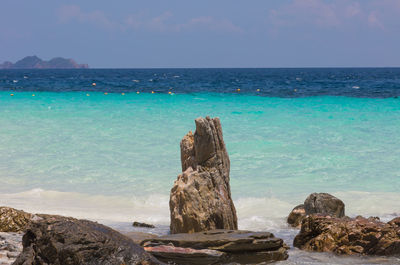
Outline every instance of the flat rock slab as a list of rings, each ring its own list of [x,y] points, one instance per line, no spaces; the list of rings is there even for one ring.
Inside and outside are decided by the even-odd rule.
[[[154,239],[158,237],[157,235],[149,233],[141,232],[125,232],[124,235],[128,237],[132,240],[137,244],[140,244],[143,240],[150,239]]]
[[[152,246],[172,244],[176,247],[185,247],[197,249],[212,249],[227,252],[238,252],[249,251],[272,250],[277,249],[283,245],[283,239],[275,238],[273,234],[268,232],[255,232],[239,230],[212,230],[208,231],[188,234],[188,233],[175,234],[163,236],[153,239],[144,240],[142,243],[143,246]]]
[[[144,248],[162,261],[171,261],[177,264],[226,264],[230,263],[249,264],[282,260],[288,259],[287,248],[282,239],[275,238],[273,234],[268,232],[256,232],[236,230],[221,230],[223,229],[188,234],[188,233],[175,234],[163,236],[153,239],[146,239],[141,244]]]
[[[148,247],[144,247],[145,250],[153,255],[160,260],[167,263],[172,261],[176,264],[191,264],[196,265],[219,264],[223,261],[227,259],[227,255],[223,252],[214,250],[206,249],[197,249],[176,247],[169,245],[160,245],[162,246]]]

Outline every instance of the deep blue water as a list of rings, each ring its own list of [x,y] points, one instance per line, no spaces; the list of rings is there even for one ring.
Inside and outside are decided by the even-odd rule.
[[[204,92],[227,93],[237,93],[240,88],[240,93],[255,94],[270,97],[343,96],[377,98],[400,97],[400,68],[318,68],[254,69],[94,69],[60,70],[0,70],[0,90],[5,91],[11,90],[20,91],[47,91],[56,92],[79,91],[122,92],[145,92],[166,93],[170,91],[174,93],[195,93]],[[91,85],[96,82],[96,86]]]

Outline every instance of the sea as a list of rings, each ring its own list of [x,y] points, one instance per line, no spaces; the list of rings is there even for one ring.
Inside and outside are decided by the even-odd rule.
[[[231,161],[231,190],[238,216],[239,228],[258,231],[269,231],[282,238],[290,247],[298,230],[288,227],[285,220],[291,210],[313,192],[329,192],[344,201],[347,216],[377,216],[386,222],[400,214],[400,68],[315,68],[255,69],[87,69],[61,70],[0,70],[0,204],[37,213],[59,214],[94,220],[111,226],[121,231],[146,231],[157,234],[167,234],[169,230],[169,192],[181,170],[179,142],[187,132],[195,129],[194,119],[207,116],[220,118],[225,142]],[[377,257],[346,257],[323,253],[304,252],[291,247],[289,259],[278,264],[400,264],[399,258]],[[133,220],[157,225],[155,229],[143,230],[131,227]]]

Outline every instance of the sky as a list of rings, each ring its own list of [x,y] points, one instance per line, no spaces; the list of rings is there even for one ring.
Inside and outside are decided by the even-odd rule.
[[[36,55],[45,60],[60,56],[74,59],[79,63],[87,63],[92,68],[147,68],[170,67],[393,67],[400,66],[400,0],[200,0],[148,0],[144,1],[130,0],[111,1],[107,0],[88,0],[84,1],[66,0],[0,0],[0,62],[7,61],[14,62],[28,55]]]

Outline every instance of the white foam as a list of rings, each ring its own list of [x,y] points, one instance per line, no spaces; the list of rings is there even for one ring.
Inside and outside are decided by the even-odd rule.
[[[111,223],[139,221],[151,223],[158,225],[169,225],[169,196],[155,194],[142,197],[136,196],[127,197],[119,196],[91,195],[73,192],[65,192],[37,189],[16,193],[0,194],[0,205],[8,206],[34,213],[41,213],[56,214],[99,221],[105,223]],[[234,201],[236,207],[240,229],[253,230],[267,230],[280,231],[288,228],[285,220],[292,208],[303,201],[294,204],[275,197],[253,198],[240,198]],[[346,214],[353,217],[357,215],[381,217],[384,222],[400,215],[400,194],[395,193],[347,191],[332,193],[345,202],[346,208]]]
[[[135,220],[157,224],[169,224],[169,213],[168,198],[164,196],[151,195],[145,198],[133,196],[129,198],[117,196],[90,195],[72,192],[63,192],[38,189],[35,189],[24,192],[7,194],[0,194],[0,204],[34,213],[40,213],[55,214],[100,221],[107,223],[112,222],[131,222]]]
[[[348,191],[344,192],[337,192],[332,194],[341,199],[345,204],[346,215],[353,217],[358,215],[369,216],[376,216],[380,217],[384,221],[388,221],[396,216],[400,216],[400,193],[390,192],[374,192],[352,191]]]
[[[287,202],[278,199],[273,197],[268,198],[243,198],[239,199],[234,202],[236,208],[239,221],[239,229],[250,230],[258,230],[281,229],[287,226],[285,225],[284,219],[292,209],[293,205]]]
[[[283,229],[287,229],[286,219],[291,210],[297,205],[303,203],[302,199],[295,204],[277,198],[271,197],[269,198],[243,198],[235,201],[239,222],[239,229],[262,230],[273,230],[278,231]],[[379,216],[381,220],[386,222],[400,215],[400,193],[388,192],[373,192],[351,191],[333,192],[332,194],[342,200],[345,204],[346,215],[353,217],[360,215],[367,217],[372,216]]]

